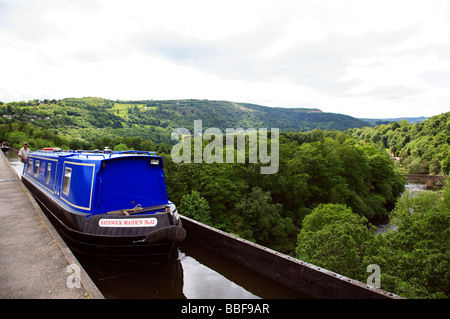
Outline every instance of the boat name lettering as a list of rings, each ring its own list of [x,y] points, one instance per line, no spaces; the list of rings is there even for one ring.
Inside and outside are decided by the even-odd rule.
[[[156,226],[157,222],[157,218],[135,218],[133,219],[100,219],[99,222],[99,226],[102,227],[152,227]]]

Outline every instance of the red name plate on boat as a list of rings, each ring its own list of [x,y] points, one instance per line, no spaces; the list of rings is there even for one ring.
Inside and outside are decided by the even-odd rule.
[[[110,218],[112,219],[100,219],[99,222],[99,226],[102,227],[153,227],[157,225],[157,219],[155,218],[142,218],[114,219]]]

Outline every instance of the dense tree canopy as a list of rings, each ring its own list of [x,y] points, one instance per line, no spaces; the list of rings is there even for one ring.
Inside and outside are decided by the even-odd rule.
[[[210,225],[287,253],[294,251],[296,232],[300,229],[303,218],[318,206],[324,203],[342,204],[352,208],[353,212],[370,219],[386,216],[388,211],[394,204],[398,195],[404,190],[404,179],[403,175],[384,151],[362,143],[345,133],[334,131],[314,131],[303,133],[282,133],[280,137],[279,150],[279,171],[275,174],[260,174],[260,163],[241,163],[207,164],[187,163],[175,164],[168,155],[164,155],[167,189],[172,202],[180,202],[193,191],[197,192],[209,203],[211,221]]]
[[[406,192],[397,203],[391,215],[391,223],[397,228],[378,235],[374,238],[374,248],[367,257],[368,262],[377,264],[381,267],[382,273],[381,279],[386,290],[394,291],[401,295],[413,298],[450,298],[450,245],[449,241],[450,235],[450,187],[446,186],[442,199],[437,193],[427,191],[416,194]]]
[[[415,124],[411,124],[404,120],[374,127],[357,128],[350,130],[353,135],[364,141],[378,144],[387,149],[389,149],[393,156],[400,157],[402,164],[408,173],[413,174],[431,174],[435,175],[448,174],[450,170],[450,111],[430,118],[428,120]]]
[[[384,233],[374,234],[375,227],[367,223],[366,219],[353,213],[351,209],[343,205],[329,204],[319,206],[303,220],[303,226],[298,236],[297,257],[301,259],[350,277],[365,282],[368,275],[365,271],[369,265],[375,264],[380,267],[382,288],[408,298],[450,298],[450,288],[450,186],[445,187],[442,199],[436,192],[423,192],[416,194],[406,192],[397,203],[391,216],[392,229]]]
[[[369,247],[372,246],[374,226],[368,227],[368,223],[366,217],[361,217],[353,213],[352,209],[340,204],[323,204],[314,209],[312,213],[303,219],[303,226],[298,236],[298,244],[296,251],[298,258],[309,262],[345,275],[351,278],[361,278],[366,272],[366,266],[363,261]]]

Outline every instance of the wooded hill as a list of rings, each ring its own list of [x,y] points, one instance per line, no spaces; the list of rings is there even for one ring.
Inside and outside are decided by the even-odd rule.
[[[49,130],[54,133],[56,128],[60,138],[67,139],[66,147],[75,148],[90,148],[88,144],[101,137],[137,137],[150,140],[154,143],[167,143],[171,145],[170,134],[176,127],[182,127],[193,131],[194,120],[203,120],[203,128],[216,127],[224,131],[227,128],[278,128],[282,131],[308,131],[316,128],[344,130],[356,127],[360,128],[368,125],[366,122],[346,115],[323,112],[317,109],[293,108],[273,108],[252,104],[223,101],[195,100],[168,100],[116,101],[100,98],[90,97],[88,98],[70,98],[59,100],[38,100],[4,103],[0,102],[0,124],[24,121]]]
[[[384,148],[389,150],[392,155],[397,157],[403,166],[408,174],[429,174],[436,175],[449,174],[450,170],[450,112],[434,116],[422,122],[416,124],[412,124],[405,120],[398,122],[393,122],[373,127],[357,128],[350,130],[354,136],[367,142],[379,144]]]

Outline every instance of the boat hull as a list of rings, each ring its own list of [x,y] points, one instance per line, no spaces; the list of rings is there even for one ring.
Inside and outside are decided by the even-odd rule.
[[[64,240],[73,252],[97,257],[103,259],[118,261],[124,261],[129,263],[163,264],[177,257],[179,245],[185,236],[185,232],[181,225],[181,220],[175,221],[170,213],[160,212],[155,214],[117,215],[102,214],[92,215],[80,214],[65,207],[46,194],[40,187],[23,175],[22,180]],[[141,227],[137,224],[151,221],[156,226]],[[134,226],[128,228],[125,224]]]

